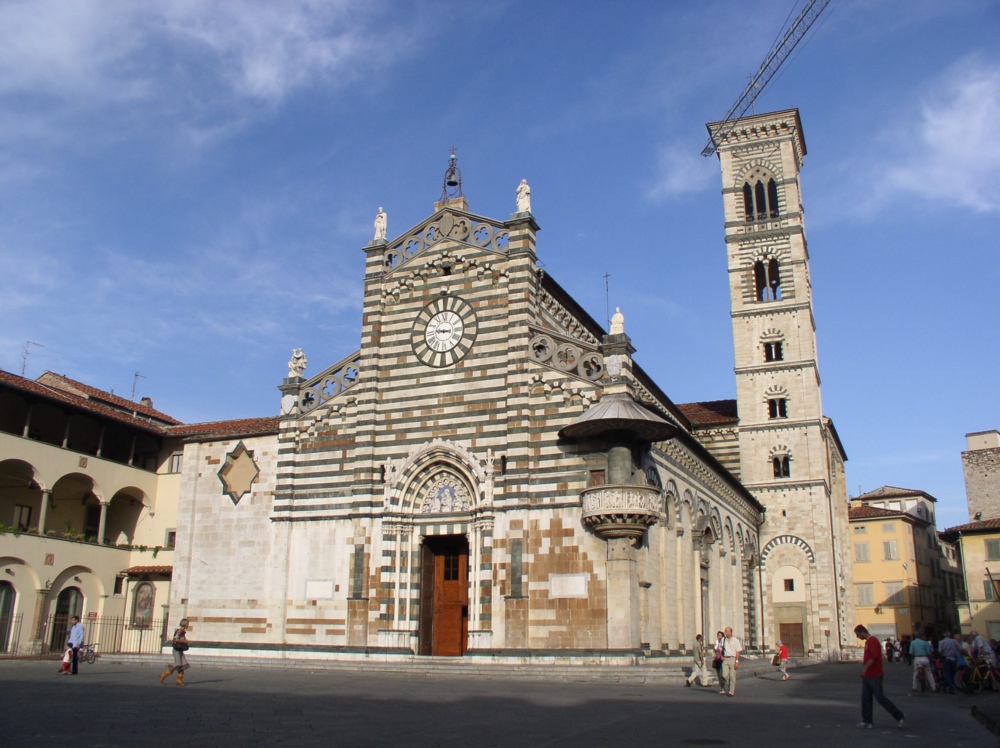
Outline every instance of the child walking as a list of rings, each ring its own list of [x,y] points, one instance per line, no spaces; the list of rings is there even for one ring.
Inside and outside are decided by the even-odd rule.
[[[61,672],[63,675],[67,675],[71,674],[72,659],[73,651],[69,645],[66,645],[63,658],[62,659]]]

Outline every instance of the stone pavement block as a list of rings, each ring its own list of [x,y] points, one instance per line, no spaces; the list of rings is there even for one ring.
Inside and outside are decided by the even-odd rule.
[[[3,748],[34,746],[213,746],[414,746],[541,746],[582,748],[611,745],[697,745],[689,741],[722,740],[717,745],[750,746],[803,745],[811,748],[913,745],[915,741],[952,748],[979,748],[997,744],[996,738],[970,715],[971,704],[1000,704],[999,694],[985,693],[975,697],[907,696],[909,668],[888,668],[885,692],[907,715],[907,730],[898,730],[878,704],[875,708],[875,730],[860,732],[854,726],[860,719],[858,665],[821,665],[792,671],[792,680],[780,684],[770,673],[739,679],[736,698],[720,697],[715,689],[685,688],[676,684],[553,681],[292,669],[245,670],[192,663],[185,688],[158,685],[156,667],[132,664],[91,666],[74,679],[57,677],[43,662],[0,662],[0,690],[5,699],[0,721]]]

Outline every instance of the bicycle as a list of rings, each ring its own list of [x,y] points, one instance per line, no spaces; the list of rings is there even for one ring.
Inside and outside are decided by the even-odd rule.
[[[96,651],[97,644],[82,644],[78,651],[78,661],[85,661],[90,664],[94,664],[99,655]]]
[[[964,668],[956,675],[956,686],[966,693],[972,695],[980,693],[987,682],[990,681],[990,667],[985,663],[981,662],[972,666]]]

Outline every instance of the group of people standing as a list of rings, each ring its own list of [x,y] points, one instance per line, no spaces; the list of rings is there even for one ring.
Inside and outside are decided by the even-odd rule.
[[[743,647],[739,639],[733,635],[732,627],[726,627],[725,632],[717,631],[717,639],[714,645],[712,666],[716,671],[717,681],[721,689],[718,693],[731,697],[735,696],[736,678]],[[701,686],[708,687],[712,685],[707,666],[707,650],[702,635],[698,633],[693,651],[694,666],[685,686],[690,687],[696,679],[700,680]]]
[[[988,640],[973,629],[968,635],[945,633],[935,648],[932,644],[927,645],[932,649],[927,658],[933,657],[934,648],[942,660],[944,679],[945,693],[954,694],[956,686],[956,674],[963,668],[968,667],[980,660],[994,667],[997,663],[997,641]],[[933,690],[937,690],[928,658],[927,667],[927,682],[934,685]],[[914,689],[917,685],[917,673],[915,664],[914,681]]]

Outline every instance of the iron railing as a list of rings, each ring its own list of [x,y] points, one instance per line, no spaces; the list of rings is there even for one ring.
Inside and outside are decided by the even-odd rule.
[[[22,614],[7,614],[0,617],[0,659],[10,659],[18,656],[22,619]]]
[[[85,629],[84,644],[93,647],[97,656],[117,654],[157,654],[162,650],[162,643],[166,638],[166,620],[146,619],[140,622],[117,616],[106,617],[86,618],[82,621]],[[46,657],[61,656],[67,643],[71,626],[68,615],[59,614],[48,617],[43,624],[39,639],[30,643],[22,639],[17,656],[29,656]]]

